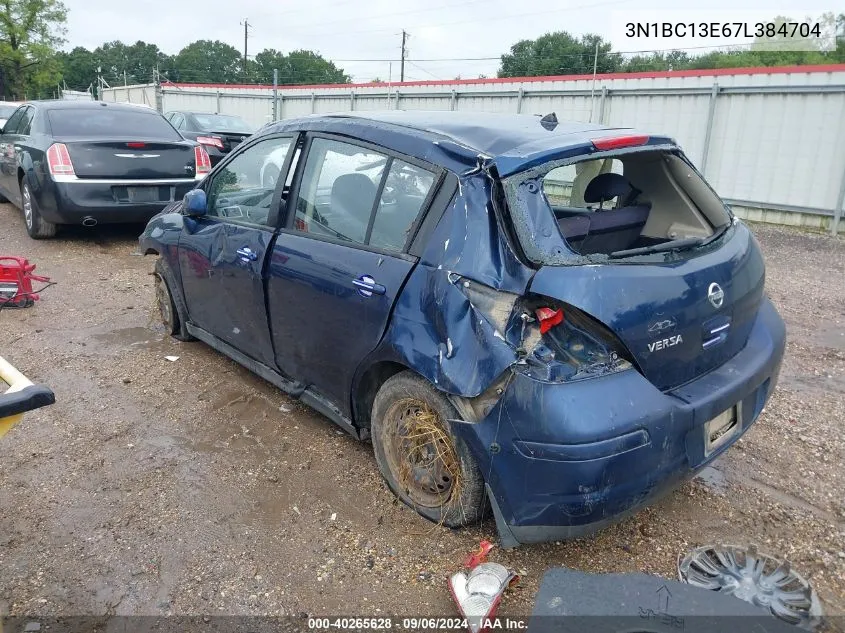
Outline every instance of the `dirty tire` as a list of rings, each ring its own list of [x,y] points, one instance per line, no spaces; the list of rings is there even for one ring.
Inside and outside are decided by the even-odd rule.
[[[36,200],[31,191],[29,184],[24,177],[20,183],[21,188],[22,204],[26,228],[30,237],[34,239],[45,239],[55,237],[57,229],[56,224],[44,220],[41,214]]]
[[[185,325],[187,312],[179,294],[172,291],[177,287],[174,276],[169,266],[163,259],[159,258],[155,264],[156,288],[156,301],[162,321],[169,335],[180,341],[192,341],[196,339],[189,334]]]
[[[449,419],[459,418],[458,413],[446,397],[435,389],[424,379],[409,371],[404,371],[389,378],[377,393],[372,410],[371,433],[376,460],[380,471],[387,484],[397,497],[424,517],[436,523],[454,528],[476,522],[482,517],[486,501],[483,478],[476,462],[465,443],[453,433]]]

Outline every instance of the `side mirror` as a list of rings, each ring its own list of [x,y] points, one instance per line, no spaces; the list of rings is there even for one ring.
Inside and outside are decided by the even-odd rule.
[[[207,199],[205,191],[201,189],[193,189],[186,194],[184,198],[183,205],[184,212],[186,215],[199,217],[207,214]]]

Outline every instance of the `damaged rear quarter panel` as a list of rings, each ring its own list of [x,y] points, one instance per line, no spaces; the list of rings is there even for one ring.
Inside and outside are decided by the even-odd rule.
[[[510,312],[516,299],[525,292],[534,271],[517,259],[501,233],[491,201],[492,180],[482,172],[461,178],[458,193],[433,232],[418,264],[410,276],[395,306],[389,327],[382,342],[362,367],[367,367],[378,361],[389,360],[410,367],[444,392],[465,397],[474,397],[480,394],[517,359],[515,346],[506,341],[502,315]],[[484,306],[473,304],[470,291],[474,284],[483,284]]]

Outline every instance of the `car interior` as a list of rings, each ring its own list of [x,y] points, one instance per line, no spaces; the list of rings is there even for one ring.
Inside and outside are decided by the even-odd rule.
[[[582,255],[607,254],[688,238],[707,238],[730,219],[721,201],[687,163],[673,153],[649,151],[629,154],[618,157],[577,162],[550,170],[543,180],[544,195],[555,214],[560,232],[572,250]]]

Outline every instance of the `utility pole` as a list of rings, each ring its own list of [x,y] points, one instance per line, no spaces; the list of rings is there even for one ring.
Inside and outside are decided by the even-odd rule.
[[[241,24],[244,28],[244,42],[243,65],[243,70],[245,79],[247,75],[248,53],[248,30],[250,26],[247,18],[245,18]]]
[[[593,109],[595,87],[597,71],[597,64],[599,49],[599,41],[597,38],[595,49],[594,63],[593,70],[593,76],[591,89],[590,102],[591,109],[590,113],[589,122],[592,122],[593,116]]]
[[[273,74],[273,97],[272,118],[273,122],[278,121],[278,77],[279,79],[278,69],[274,69]]]
[[[407,54],[406,43],[407,37],[409,36],[403,28],[402,33],[401,58],[400,69],[400,82],[404,82],[404,77],[405,59]]]

